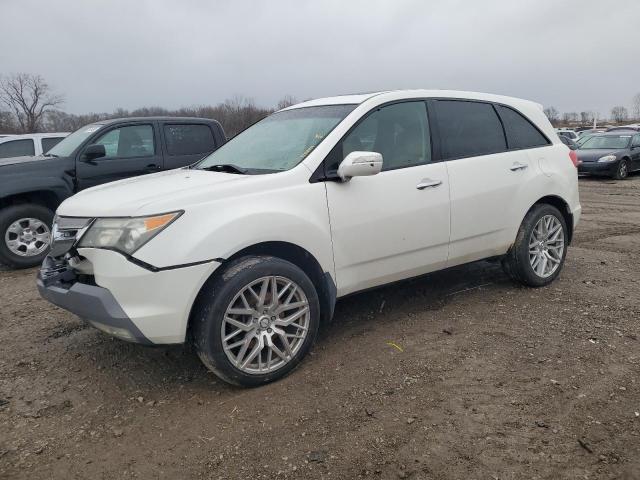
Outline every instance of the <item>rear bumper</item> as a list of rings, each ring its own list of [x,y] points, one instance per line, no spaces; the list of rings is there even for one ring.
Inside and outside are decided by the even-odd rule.
[[[578,173],[588,174],[609,175],[614,175],[619,163],[615,161],[613,162],[583,162],[579,164],[578,169]]]

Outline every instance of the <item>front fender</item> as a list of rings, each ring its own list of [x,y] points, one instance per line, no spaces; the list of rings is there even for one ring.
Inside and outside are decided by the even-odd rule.
[[[314,256],[325,272],[334,272],[332,247],[326,198],[326,190],[323,183],[305,183],[268,191],[228,198],[187,208],[184,214],[164,231],[133,255],[139,259],[157,267],[165,267],[205,261],[217,258],[226,259],[242,249],[262,242],[281,241],[294,244],[306,250]]]

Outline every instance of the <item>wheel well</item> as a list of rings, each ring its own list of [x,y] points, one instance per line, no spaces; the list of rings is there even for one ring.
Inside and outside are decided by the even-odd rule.
[[[28,203],[38,204],[54,211],[59,205],[61,203],[56,194],[50,191],[35,191],[33,192],[29,192],[11,195],[0,199],[0,208],[16,205]]]
[[[568,205],[562,198],[555,196],[545,196],[538,200],[534,205],[543,204],[547,204],[551,205],[555,207],[560,211],[564,218],[568,231],[568,240],[570,244],[573,236],[573,216]]]
[[[223,261],[223,265],[214,272],[207,283],[223,273],[226,263],[242,257],[256,255],[266,255],[276,257],[291,262],[305,272],[316,288],[320,304],[320,317],[321,323],[328,323],[332,318],[336,300],[336,286],[330,275],[323,270],[320,264],[312,254],[302,247],[288,242],[274,241],[256,244],[242,249]],[[187,331],[191,331],[191,314]]]

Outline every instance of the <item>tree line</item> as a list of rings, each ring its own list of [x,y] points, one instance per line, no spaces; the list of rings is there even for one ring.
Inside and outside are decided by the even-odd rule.
[[[156,116],[186,116],[216,119],[221,123],[230,138],[274,111],[296,103],[296,99],[291,96],[286,96],[273,108],[258,107],[252,99],[238,96],[218,104],[189,107],[172,110],[161,107],[146,107],[133,110],[118,109],[110,113],[73,114],[64,112],[60,108],[64,103],[64,97],[55,92],[42,76],[25,73],[0,76],[0,134],[73,131],[87,124],[112,118]],[[620,105],[612,108],[608,119],[600,118],[596,112],[588,111],[560,113],[555,107],[551,106],[544,109],[546,115],[554,126],[582,125],[587,126],[592,125],[595,119],[600,123],[607,121],[622,123],[632,120],[640,122],[640,92],[633,97],[631,109]]]
[[[12,134],[46,132],[71,132],[87,124],[111,118],[158,116],[198,117],[215,119],[221,123],[228,136],[232,137],[244,129],[278,109],[284,108],[297,102],[293,96],[286,96],[273,108],[258,107],[252,99],[239,96],[226,100],[216,105],[209,105],[186,107],[172,110],[161,107],[146,107],[133,110],[118,109],[110,113],[71,114],[60,110],[65,98],[54,91],[42,76],[22,73],[12,75],[0,77],[0,134]]]
[[[610,112],[610,116],[603,118],[598,113],[593,111],[567,112],[560,113],[555,107],[551,106],[544,109],[544,112],[550,121],[555,126],[579,125],[588,126],[593,124],[594,120],[598,123],[612,122],[618,124],[633,121],[640,122],[640,92],[632,98],[631,109],[621,105],[614,106]]]

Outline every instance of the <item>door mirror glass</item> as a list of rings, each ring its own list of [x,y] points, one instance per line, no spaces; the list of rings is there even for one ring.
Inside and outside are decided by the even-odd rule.
[[[347,181],[356,176],[369,176],[378,174],[382,170],[383,162],[383,158],[381,154],[376,152],[357,151],[353,151],[346,156],[339,166],[337,174],[343,181]]]
[[[89,161],[104,157],[106,156],[105,146],[101,144],[91,144],[85,149],[84,154],[84,159]]]

